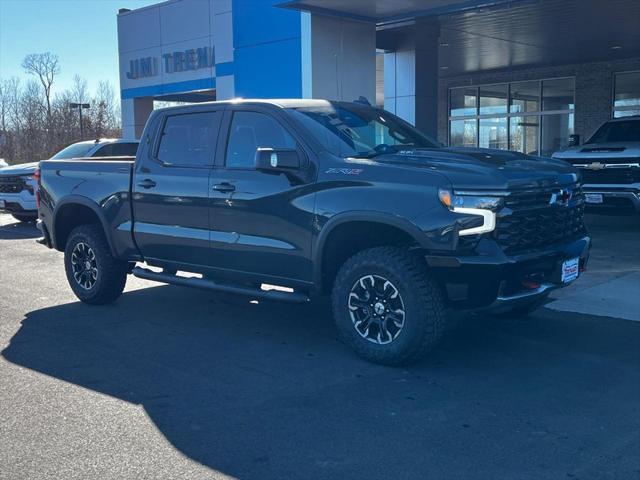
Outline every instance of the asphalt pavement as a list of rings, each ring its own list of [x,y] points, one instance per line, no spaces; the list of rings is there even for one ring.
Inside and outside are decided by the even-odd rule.
[[[38,235],[33,226],[15,223],[11,217],[0,214],[0,479],[354,479],[640,479],[640,324],[632,315],[640,310],[640,217],[588,217],[595,244],[589,271],[572,286],[555,294],[556,300],[527,318],[497,319],[481,315],[460,315],[436,351],[418,364],[404,370],[365,363],[337,340],[327,301],[321,299],[305,305],[277,304],[130,279],[125,293],[113,306],[93,307],[78,303],[67,285],[60,253],[34,243]]]

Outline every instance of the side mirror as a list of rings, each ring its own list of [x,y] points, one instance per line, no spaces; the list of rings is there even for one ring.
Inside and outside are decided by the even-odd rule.
[[[301,166],[301,157],[299,152],[295,149],[281,149],[263,148],[261,147],[256,150],[255,166],[256,170],[266,172],[283,172],[300,170]]]
[[[568,141],[568,147],[575,147],[580,145],[580,135],[576,134],[573,134],[569,136]]]

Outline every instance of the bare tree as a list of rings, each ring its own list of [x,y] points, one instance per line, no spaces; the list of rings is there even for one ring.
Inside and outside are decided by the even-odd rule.
[[[83,111],[84,130],[95,138],[102,137],[117,137],[121,136],[118,98],[109,82],[100,82],[96,91],[89,91],[86,80],[76,74],[70,88],[53,93],[51,88],[60,71],[57,56],[50,53],[28,55],[22,64],[26,72],[34,76],[26,82],[15,77],[7,79],[0,78],[0,156],[13,164],[48,158],[65,146],[80,140],[78,124],[79,116],[77,110],[68,108],[70,103],[91,103],[91,109]]]
[[[77,103],[88,103],[88,90],[87,83],[86,79],[82,78],[80,75],[76,74],[73,78],[73,84],[71,92],[73,97],[73,101]]]
[[[47,157],[43,157],[44,152],[49,148],[50,140],[50,127],[46,120],[46,110],[44,106],[41,89],[34,79],[25,83],[20,100],[20,109],[22,120],[20,143],[21,150],[26,158],[32,161],[36,161]]]
[[[15,155],[15,142],[17,125],[14,119],[17,111],[19,110],[19,79],[15,77],[8,79],[0,80],[0,157],[13,158]]]
[[[8,125],[11,98],[11,80],[0,80],[0,131],[5,133],[8,129]]]
[[[9,100],[8,81],[3,79],[0,83],[0,158],[3,158],[6,154],[5,152],[11,149],[7,148],[9,144],[7,123],[9,106],[8,107]]]
[[[21,119],[20,110],[20,106],[21,88],[20,79],[16,77],[11,77],[5,84],[6,92],[8,99],[7,110],[8,108],[8,124],[15,128],[19,128]]]
[[[51,121],[51,90],[55,77],[60,73],[60,69],[58,56],[49,52],[43,52],[45,53],[30,54],[25,57],[21,65],[28,74],[36,75],[39,79],[44,89],[48,121]]]
[[[118,130],[118,123],[115,102],[115,97],[113,88],[108,81],[99,81],[98,88],[96,94],[93,99],[92,112],[91,117],[93,125],[95,137],[111,136],[114,132]]]

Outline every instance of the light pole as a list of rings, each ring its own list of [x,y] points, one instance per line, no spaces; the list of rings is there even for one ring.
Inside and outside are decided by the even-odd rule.
[[[79,112],[80,132],[80,139],[82,140],[84,136],[83,135],[83,129],[82,110],[84,109],[88,109],[90,108],[90,104],[86,103],[69,103],[69,108],[72,109],[77,108]]]

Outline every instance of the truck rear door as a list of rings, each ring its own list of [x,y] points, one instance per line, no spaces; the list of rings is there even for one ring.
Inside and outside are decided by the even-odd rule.
[[[137,163],[133,180],[134,235],[138,246],[145,259],[181,265],[208,266],[210,262],[209,235],[209,204],[210,178],[223,111],[222,107],[206,109],[188,108],[173,111],[160,118],[155,140],[139,150],[140,158]]]

